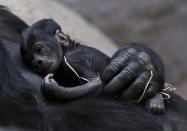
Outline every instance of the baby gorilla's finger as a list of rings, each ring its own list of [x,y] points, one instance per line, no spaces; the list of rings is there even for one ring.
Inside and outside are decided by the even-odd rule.
[[[52,78],[49,80],[52,82],[57,82]]]
[[[53,74],[49,73],[51,74],[47,74],[45,77],[45,79],[49,79],[53,77]]]
[[[50,79],[50,82],[55,85],[59,85],[58,84],[55,79]]]
[[[103,90],[103,93],[109,94],[111,93],[115,93],[122,89],[124,87],[135,79],[144,68],[144,62],[143,64],[140,60],[136,59],[134,60],[127,65],[129,66],[127,66],[117,75],[106,85],[105,86]]]
[[[114,58],[112,60],[108,66],[106,68],[103,74],[103,78],[105,82],[106,80],[106,82],[110,80],[125,67],[128,63],[127,63],[129,59],[131,59],[135,54],[136,56],[137,52],[135,49],[131,48],[130,49],[124,50],[125,51],[121,53]]]
[[[149,82],[150,82],[152,78],[151,73],[149,70],[147,70],[145,71],[139,75],[129,88],[121,95],[121,97],[126,99],[129,100],[136,100],[140,99],[140,96],[141,98],[143,94],[144,95],[147,90]]]
[[[44,83],[49,83],[53,77],[53,74],[49,74],[47,75],[46,75],[44,79]]]
[[[51,72],[50,77],[50,78],[54,78],[52,77],[54,76]]]
[[[44,84],[47,83],[51,82],[50,81],[50,79],[45,77],[43,81],[44,81]]]
[[[51,72],[49,75],[48,73],[48,78],[51,79],[53,78],[53,74]]]

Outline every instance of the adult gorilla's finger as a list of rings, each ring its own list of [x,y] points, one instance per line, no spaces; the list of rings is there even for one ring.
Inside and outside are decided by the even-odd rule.
[[[147,66],[150,65],[152,65],[151,62],[150,56],[146,53],[144,52],[140,52],[137,56],[138,61],[139,60]]]
[[[153,70],[153,77],[150,83],[146,92],[145,93],[144,98],[143,96],[142,100],[145,100],[154,96],[157,92],[161,91],[161,89],[163,89],[165,81],[164,76],[160,73],[155,70]]]
[[[158,84],[152,81],[151,83],[150,81],[150,85],[149,83],[147,90],[142,98],[142,102],[143,101],[152,97],[159,91],[159,87]]]
[[[147,70],[145,71],[139,75],[129,88],[121,95],[121,97],[129,100],[134,100],[138,98],[139,99],[141,97],[145,90],[147,91],[148,85],[150,82],[152,78],[152,76],[151,71]]]
[[[129,66],[127,66],[117,75],[107,84],[105,85],[103,89],[103,93],[107,94],[114,93],[118,92],[121,88],[123,88],[128,84],[131,82],[139,75],[140,71],[142,71],[144,67],[144,63],[143,63],[140,61],[136,59],[134,60],[127,65]]]
[[[137,51],[135,49],[131,48],[130,49],[124,50],[125,51],[121,53],[114,58],[112,60],[108,66],[106,68],[103,74],[103,76],[102,76],[104,81],[108,81],[110,80],[118,73],[128,64],[128,60],[133,57],[133,56],[137,54]]]

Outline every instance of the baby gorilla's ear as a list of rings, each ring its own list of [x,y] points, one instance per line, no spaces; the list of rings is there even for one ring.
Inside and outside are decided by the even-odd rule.
[[[68,46],[69,45],[70,37],[62,32],[61,29],[57,29],[59,30],[56,30],[55,37],[60,45],[63,46]]]

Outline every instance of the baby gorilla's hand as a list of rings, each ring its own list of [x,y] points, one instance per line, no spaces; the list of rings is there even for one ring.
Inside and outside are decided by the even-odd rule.
[[[42,86],[44,88],[52,88],[58,86],[58,84],[53,77],[53,74],[50,74],[46,75],[43,81]]]

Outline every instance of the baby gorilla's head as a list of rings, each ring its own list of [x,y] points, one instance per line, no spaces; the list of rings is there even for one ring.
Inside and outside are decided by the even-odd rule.
[[[42,19],[26,29],[22,34],[21,51],[22,56],[27,65],[31,67],[32,69],[38,73],[45,75],[49,73],[55,73],[59,66],[63,57],[63,51],[61,46],[62,44],[63,38],[63,34],[59,25],[54,21],[50,19]]]

